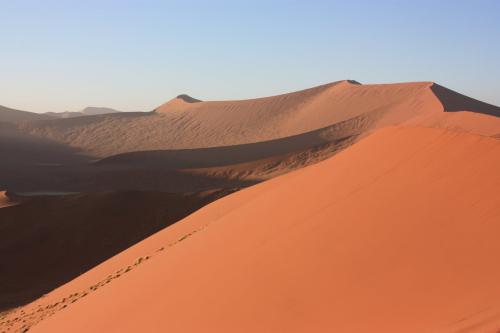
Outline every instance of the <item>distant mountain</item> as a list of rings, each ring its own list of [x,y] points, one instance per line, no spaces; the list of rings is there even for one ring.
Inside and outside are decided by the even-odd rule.
[[[87,107],[81,111],[80,112],[85,115],[97,115],[104,114],[115,113],[122,112],[111,108],[101,107]]]
[[[45,113],[45,114],[58,118],[70,118],[86,116],[100,115],[105,114],[117,113],[122,112],[111,108],[101,107],[87,107],[80,111],[75,111],[53,112],[49,112]]]
[[[73,118],[77,117],[98,115],[115,113],[119,113],[120,111],[110,108],[102,107],[87,107],[80,111],[49,112],[42,113],[38,113],[18,110],[6,107],[0,105],[0,122],[15,122],[32,121],[53,119],[64,118]]]

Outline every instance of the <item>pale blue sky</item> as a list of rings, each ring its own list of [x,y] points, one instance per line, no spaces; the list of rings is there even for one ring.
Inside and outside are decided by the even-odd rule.
[[[296,90],[342,79],[354,79],[364,83],[379,83],[409,81],[434,81],[475,98],[500,105],[500,0],[344,1],[147,1],[109,1],[0,0],[0,105],[37,112],[75,110],[88,106],[105,106],[125,110],[149,110],[182,92],[201,99],[236,99],[263,96]]]

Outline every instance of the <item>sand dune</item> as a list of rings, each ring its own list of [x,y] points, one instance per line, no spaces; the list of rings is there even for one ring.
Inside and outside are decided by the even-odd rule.
[[[17,157],[6,167],[0,163],[0,185],[15,191],[35,191],[40,190],[84,192],[89,191],[130,190],[163,191],[173,192],[186,191],[197,191],[218,188],[229,188],[249,186],[259,181],[308,165],[324,159],[350,144],[367,129],[372,119],[368,117],[358,117],[328,127],[298,135],[274,140],[248,144],[208,148],[177,150],[143,151],[114,155],[92,164],[92,158],[75,149],[47,139],[42,140],[14,129],[11,136],[20,142],[6,139],[0,141],[0,153],[11,154]],[[47,153],[49,148],[55,151],[51,154]],[[47,143],[40,148],[42,142]]]
[[[431,89],[440,101],[442,104],[445,112],[452,112],[474,110],[475,112],[492,115],[500,117],[500,108],[490,104],[485,103],[458,93],[437,84],[432,84]]]
[[[34,303],[1,318],[3,327],[24,327],[40,322],[31,329],[35,332],[135,332],[139,331],[200,332],[474,332],[497,331],[500,327],[500,267],[497,263],[500,250],[500,203],[497,191],[500,186],[500,141],[491,138],[439,129],[392,127],[378,131],[328,160],[241,191],[217,201],[118,255]]]
[[[16,161],[16,165],[0,165],[0,185],[14,191],[27,192],[46,191],[87,192],[125,190],[160,191],[174,192],[197,191],[225,188],[242,188],[273,177],[317,162],[325,159],[355,142],[362,131],[364,125],[360,122],[350,121],[319,130],[287,138],[252,144],[183,150],[149,151],[128,153],[112,156],[93,163],[89,159],[75,153],[69,154],[67,163],[61,164],[60,157],[55,164],[41,164],[40,147],[28,144],[26,152],[18,145],[15,153],[20,156]],[[15,145],[6,144],[3,150],[0,143],[0,153]],[[81,163],[74,163],[75,158],[81,158]]]
[[[13,109],[0,105],[0,122],[12,122],[31,121],[48,119],[52,119],[55,117],[45,114],[41,114]]]
[[[0,277],[0,311],[24,304],[37,298],[72,279],[121,251],[182,218],[206,204],[228,193],[228,191],[217,191],[198,193],[175,194],[155,192],[126,191],[84,194],[17,197],[22,200],[22,204],[0,210],[0,261],[3,268]],[[0,192],[0,208],[17,203],[5,196],[5,192]]]
[[[6,191],[0,191],[0,208],[3,208],[11,206],[18,204],[19,203],[15,200],[14,200],[8,196]]]
[[[374,85],[362,85],[352,81],[341,81],[293,93],[251,100],[204,102],[185,95],[181,95],[159,107],[154,112],[120,113],[23,123],[19,125],[5,124],[11,127],[0,133],[0,154],[14,157],[0,162],[0,186],[19,191],[78,191],[137,190],[179,192],[224,188],[243,187],[322,160],[380,127],[393,124],[444,128],[490,136],[500,136],[500,119],[497,107],[474,100],[430,82]],[[90,162],[102,157],[101,162],[88,166]]]
[[[334,126],[280,139],[238,145],[191,149],[146,151],[139,151],[115,155],[99,160],[95,165],[119,165],[166,168],[171,169],[201,168],[218,167],[255,161],[301,151],[310,148],[351,139],[362,133],[361,125],[348,127]]]
[[[390,124],[410,123],[416,125],[447,127],[484,135],[495,135],[500,133],[500,118],[491,115],[499,115],[498,107],[479,102],[429,82],[393,84],[364,85],[351,81],[340,81],[297,92],[258,99],[231,101],[199,101],[188,96],[182,95],[162,105],[150,113],[138,113],[116,114],[24,124],[21,128],[26,132],[76,147],[95,157],[104,157],[132,151],[186,149],[239,145],[274,140],[298,135],[343,123],[362,122],[369,130]],[[471,122],[455,121],[457,116],[471,118]],[[444,112],[458,110],[463,112]]]
[[[13,123],[0,122],[0,157],[0,167],[8,165],[13,166],[39,165],[54,164],[58,165],[63,164],[75,164],[86,163],[91,160],[82,154],[76,149],[60,143],[55,142],[51,140],[34,136],[21,131]]]
[[[493,262],[498,250],[492,239],[499,229],[492,221],[500,219],[497,201],[499,141],[485,136],[500,137],[500,108],[462,95],[431,82],[371,85],[362,85],[354,81],[341,81],[293,93],[241,101],[202,101],[182,94],[151,112],[99,114],[65,119],[44,119],[0,109],[0,157],[0,187],[28,192],[113,192],[17,199],[0,194],[0,239],[0,261],[8,273],[0,277],[0,308],[8,309],[53,291],[31,304],[0,315],[0,328],[19,332],[39,322],[35,329],[49,332],[74,330],[87,331],[264,331],[353,331],[418,332],[422,331],[457,332],[467,327],[500,328],[496,299],[500,291],[492,282],[500,274]],[[125,249],[223,194],[314,164],[318,164],[223,198],[133,247]],[[403,127],[378,130],[397,123]],[[154,193],[150,191],[167,191],[179,194]],[[181,193],[211,191],[205,194]]]
[[[303,150],[251,161],[220,166],[201,167],[205,165],[217,164],[218,161],[210,157],[206,161],[199,159],[200,155],[190,156],[198,159],[182,160],[166,160],[164,155],[160,154],[159,159],[149,157],[147,152],[143,153],[133,154],[133,159],[127,159],[111,163],[75,165],[53,165],[49,164],[28,166],[10,165],[0,165],[0,186],[19,192],[36,192],[40,191],[61,192],[95,192],[128,190],[151,191],[184,192],[203,191],[217,189],[243,188],[273,177],[316,163],[329,157],[352,144],[352,137],[340,141],[317,146]],[[183,169],[168,169],[175,166],[187,168]],[[245,161],[244,155],[238,155]]]

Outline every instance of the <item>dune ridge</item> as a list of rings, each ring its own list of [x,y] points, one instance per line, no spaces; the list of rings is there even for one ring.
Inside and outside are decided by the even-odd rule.
[[[339,81],[297,92],[269,97],[235,101],[202,101],[188,102],[182,98],[176,98],[160,106],[150,113],[118,114],[71,119],[62,119],[24,124],[21,128],[28,133],[46,138],[78,148],[95,157],[101,158],[134,151],[192,149],[246,144],[279,139],[314,131],[354,119],[364,118],[369,119],[369,130],[392,124],[403,124],[451,128],[489,136],[499,134],[498,107],[479,102],[448,90],[444,90],[432,82],[363,85],[352,81]],[[452,105],[451,109],[463,108],[462,112],[446,112],[444,105]],[[455,119],[459,117],[471,120],[466,122]]]
[[[227,331],[253,332],[257,331],[318,332],[337,331],[434,332],[481,332],[484,328],[500,329],[500,270],[496,262],[500,247],[496,238],[500,229],[500,203],[496,193],[500,183],[500,142],[496,139],[445,130],[414,127],[390,127],[376,132],[327,160],[241,191],[210,204],[181,221],[125,251],[24,309],[35,317],[37,308],[89,287],[142,258],[141,264],[125,274],[120,273],[95,292],[91,292],[57,311],[31,328],[35,332],[71,331],[76,332],[101,331],[118,332],[144,330],[181,332],[192,331],[218,332]],[[5,322],[20,314],[19,310],[1,319]]]
[[[0,105],[0,122],[9,122],[7,123],[26,121],[32,121],[49,119],[53,119],[54,117],[50,115],[31,112],[18,110],[6,107]]]
[[[434,83],[430,88],[442,104],[445,112],[452,112],[473,110],[480,113],[492,115],[499,117],[500,115],[500,107],[495,106],[466,96],[462,94],[458,93],[438,84]]]

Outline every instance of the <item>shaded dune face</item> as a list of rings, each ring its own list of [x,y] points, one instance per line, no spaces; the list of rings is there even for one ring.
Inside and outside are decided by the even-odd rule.
[[[0,160],[0,167],[5,166],[29,166],[27,165],[38,166],[51,164],[60,165],[70,165],[86,163],[91,160],[83,154],[77,149],[71,147],[63,143],[59,143],[52,140],[31,135],[22,131],[14,124],[0,122],[0,156],[3,156]]]
[[[179,99],[187,103],[194,103],[201,102],[201,100],[194,98],[186,94],[182,94],[177,96],[177,99]]]
[[[153,192],[124,191],[86,194],[18,197],[20,203],[7,197],[5,192],[0,192],[0,257],[2,272],[0,279],[0,311],[6,309],[25,304],[60,286],[121,251],[186,216],[206,204],[230,192],[231,191],[217,191],[189,194],[176,194]]]
[[[455,92],[445,87],[441,86],[437,84],[432,84],[431,89],[436,96],[442,104],[445,112],[470,111],[491,115],[498,117],[500,117],[500,108],[496,106],[482,102]]]
[[[483,124],[493,122],[499,127],[500,119],[491,120],[485,115],[498,115],[497,107],[476,101],[430,82],[370,85],[363,85],[347,81],[340,81],[297,92],[258,99],[232,101],[199,101],[183,95],[160,106],[153,113],[118,114],[80,119],[58,120],[25,124],[22,129],[37,136],[46,137],[76,147],[93,156],[102,158],[117,154],[135,151],[192,149],[246,144],[274,140],[304,134],[354,119],[364,118],[369,119],[369,130],[386,125],[411,122],[415,125],[431,123],[439,127],[448,127],[448,119],[453,122],[453,118],[442,115],[444,110],[459,110],[469,113],[483,113],[487,119],[476,120],[477,125],[471,126],[465,123],[454,122],[452,127],[478,134],[491,135],[490,131],[485,131]]]
[[[230,195],[203,208],[176,224],[139,243],[24,309],[36,332],[102,332],[164,331],[177,332],[332,332],[411,332],[480,332],[500,329],[500,269],[497,263],[500,246],[497,237],[500,231],[500,202],[497,193],[500,183],[500,142],[496,139],[439,129],[392,127],[378,131],[328,160]],[[37,317],[35,309],[59,302],[62,298],[46,320]],[[79,294],[74,304],[67,300],[67,294]],[[93,285],[101,286],[95,292],[88,288]]]
[[[99,166],[110,165],[145,166],[172,169],[204,168],[225,166],[255,161],[301,151],[306,149],[353,138],[362,133],[365,128],[361,120],[339,124],[298,135],[279,139],[248,144],[192,149],[140,151],[115,155],[100,160],[94,163]]]

